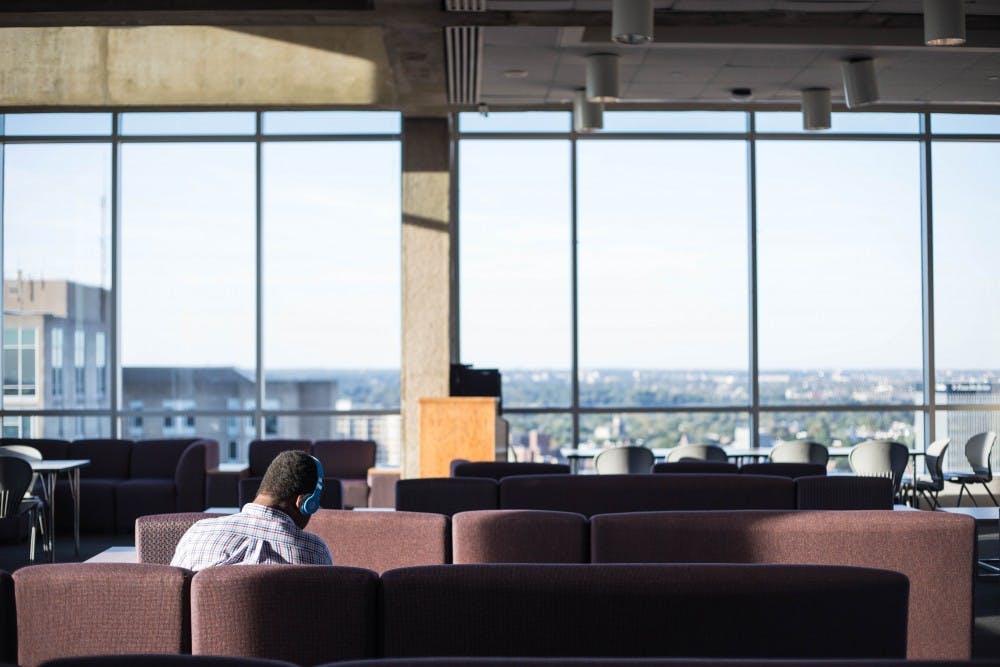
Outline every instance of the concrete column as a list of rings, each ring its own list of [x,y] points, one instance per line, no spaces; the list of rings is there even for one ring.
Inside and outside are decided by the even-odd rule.
[[[446,397],[449,392],[449,368],[457,325],[452,295],[452,263],[451,150],[448,120],[435,118],[407,118],[403,120],[402,149],[402,370],[401,384],[402,440],[401,464],[403,477],[417,477],[419,469],[419,397]]]

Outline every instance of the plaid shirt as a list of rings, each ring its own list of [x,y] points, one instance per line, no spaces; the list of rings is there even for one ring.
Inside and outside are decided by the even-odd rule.
[[[282,511],[249,502],[235,515],[198,521],[183,535],[176,548],[171,565],[196,570],[222,565],[245,564],[301,564],[332,565],[332,558],[326,545],[320,538],[299,528],[288,515]]]

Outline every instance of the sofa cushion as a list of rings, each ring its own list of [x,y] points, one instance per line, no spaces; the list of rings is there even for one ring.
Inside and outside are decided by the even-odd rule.
[[[248,460],[249,468],[248,477],[262,477],[275,457],[283,451],[290,450],[297,450],[311,453],[312,443],[308,440],[280,439],[272,440],[253,440],[248,447]]]
[[[587,518],[580,514],[539,510],[487,510],[457,513],[452,518],[453,563],[589,563],[589,527]]]
[[[80,479],[80,531],[86,533],[114,533],[116,525],[116,487],[123,480],[117,479],[91,479]],[[60,479],[56,486],[56,531],[71,531],[73,524],[73,501],[68,480]]]
[[[573,656],[636,657],[903,658],[906,651],[907,578],[899,573],[875,569],[798,565],[551,565],[486,565],[432,566],[392,570],[382,575],[383,656]]]
[[[225,516],[221,514],[200,512],[188,512],[186,513],[170,513],[138,516],[135,521],[135,539],[137,560],[142,563],[154,563],[168,565],[171,561],[177,545],[182,536],[194,523],[203,519]]]
[[[199,571],[192,581],[192,653],[199,654],[257,657],[285,660],[302,665],[376,656],[378,575],[363,569],[331,566],[287,565],[255,565],[250,567],[215,567]]]
[[[138,517],[146,515],[170,513],[176,510],[176,489],[172,479],[133,479],[120,482],[116,488],[116,530],[120,533],[129,533],[134,530],[135,522]]]
[[[73,441],[69,446],[67,454],[70,459],[89,459],[91,464],[81,469],[81,478],[112,479],[127,479],[130,475],[130,468],[131,450],[134,443],[130,440],[94,439]]]
[[[367,507],[369,490],[367,479],[339,479],[343,495],[343,507],[346,509],[352,509],[356,507]],[[325,485],[329,482],[324,481]]]
[[[792,479],[778,477],[734,474],[719,474],[668,473],[648,475],[548,475],[507,477],[500,481],[500,509],[541,509],[579,513],[588,516],[605,513],[668,510],[713,509],[794,509],[794,483]]]
[[[130,477],[134,479],[141,478],[150,478],[173,479],[179,459],[185,450],[195,439],[172,439],[168,440],[148,440],[135,442],[131,450]]]
[[[318,459],[323,466],[325,476],[343,479],[355,479],[366,480],[367,470],[375,465],[376,457],[376,442],[368,440],[321,440],[314,443],[312,447],[312,455]]]
[[[189,618],[189,591],[191,572],[163,565],[106,563],[74,563],[31,566],[20,569],[13,575],[17,608],[18,646],[18,662],[24,667],[36,667],[43,661],[61,657],[104,654],[181,653],[190,651]]]
[[[327,544],[335,565],[366,568],[380,573],[390,569],[412,566],[444,564],[449,562],[450,535],[448,517],[434,513],[400,512],[363,512],[328,510],[320,510],[311,519],[307,530],[321,538]]]
[[[450,516],[458,512],[487,509],[497,509],[497,481],[491,478],[450,477],[446,478],[420,478],[399,480],[396,484],[396,510],[422,512],[434,512]]]

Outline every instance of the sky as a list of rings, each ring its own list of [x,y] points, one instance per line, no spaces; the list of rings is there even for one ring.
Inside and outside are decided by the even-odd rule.
[[[747,143],[737,140],[578,141],[577,210],[580,363],[583,368],[746,368],[748,344]],[[760,141],[756,144],[760,368],[918,368],[921,363],[921,319],[919,143],[914,141]],[[262,150],[264,362],[274,368],[394,368],[400,363],[400,162],[398,142],[269,142]],[[122,349],[124,365],[254,365],[255,147],[249,142],[191,144],[127,143],[121,151]],[[460,151],[461,359],[481,367],[569,368],[571,352],[571,143],[563,138],[510,141],[462,140]],[[1000,173],[1000,143],[934,143],[933,156],[937,364],[941,368],[1000,368],[1000,301],[994,293],[999,280],[1000,212],[995,184]],[[98,143],[4,146],[4,274],[110,285],[110,146]],[[742,131],[745,115],[610,114],[609,126],[624,132],[646,129]],[[185,124],[170,114],[142,114],[122,126],[125,132],[154,133]],[[330,127],[327,116],[272,115],[269,128]],[[913,129],[913,115],[869,114],[871,126],[885,132]],[[798,114],[760,114],[757,127],[794,132]],[[108,131],[75,116],[59,124],[47,117],[33,127],[91,127],[90,132]],[[834,131],[859,131],[860,114],[835,114]],[[533,115],[537,125],[558,132],[569,114]],[[462,131],[490,126],[489,119],[463,115]],[[492,114],[497,125],[524,129],[525,121]],[[976,119],[976,131],[999,131],[1000,121]],[[31,132],[31,122],[7,122],[8,134]],[[962,129],[961,118],[941,117],[941,128]]]

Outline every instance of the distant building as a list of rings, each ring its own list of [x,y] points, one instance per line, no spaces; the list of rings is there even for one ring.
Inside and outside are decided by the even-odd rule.
[[[41,280],[19,278],[4,281],[3,378],[4,401],[7,406],[19,409],[106,409],[110,407],[109,382],[109,337],[111,306],[109,290],[62,280]],[[107,420],[77,416],[55,417],[25,417],[4,415],[2,434],[6,437],[39,437],[74,438],[107,436]]]
[[[111,302],[109,290],[63,280],[49,281],[18,278],[4,281],[3,380],[4,401],[9,408],[29,410],[109,410],[111,405],[109,349]],[[122,372],[122,437],[136,439],[204,436],[219,440],[222,460],[246,461],[248,443],[256,437],[255,415],[226,414],[234,411],[253,412],[256,404],[255,372],[231,367],[123,367]],[[399,465],[400,420],[398,416],[346,416],[295,414],[265,416],[262,430],[264,438],[310,439],[372,439],[379,443],[379,464]],[[338,383],[332,371],[304,370],[279,370],[266,373],[264,411],[328,411],[332,408],[350,410],[350,399],[338,399]],[[33,416],[3,415],[3,437],[47,437],[69,439],[110,436],[110,420],[105,416]]]
[[[970,470],[964,451],[965,444],[972,435],[988,431],[1000,432],[1000,413],[995,410],[937,410],[936,415],[936,431],[939,437],[947,437],[951,439],[944,466],[945,470]],[[989,381],[963,381],[959,382],[937,383],[935,400],[938,405],[995,405],[1000,402],[1000,384]],[[994,447],[993,464],[995,470],[1000,460],[1000,449]]]

